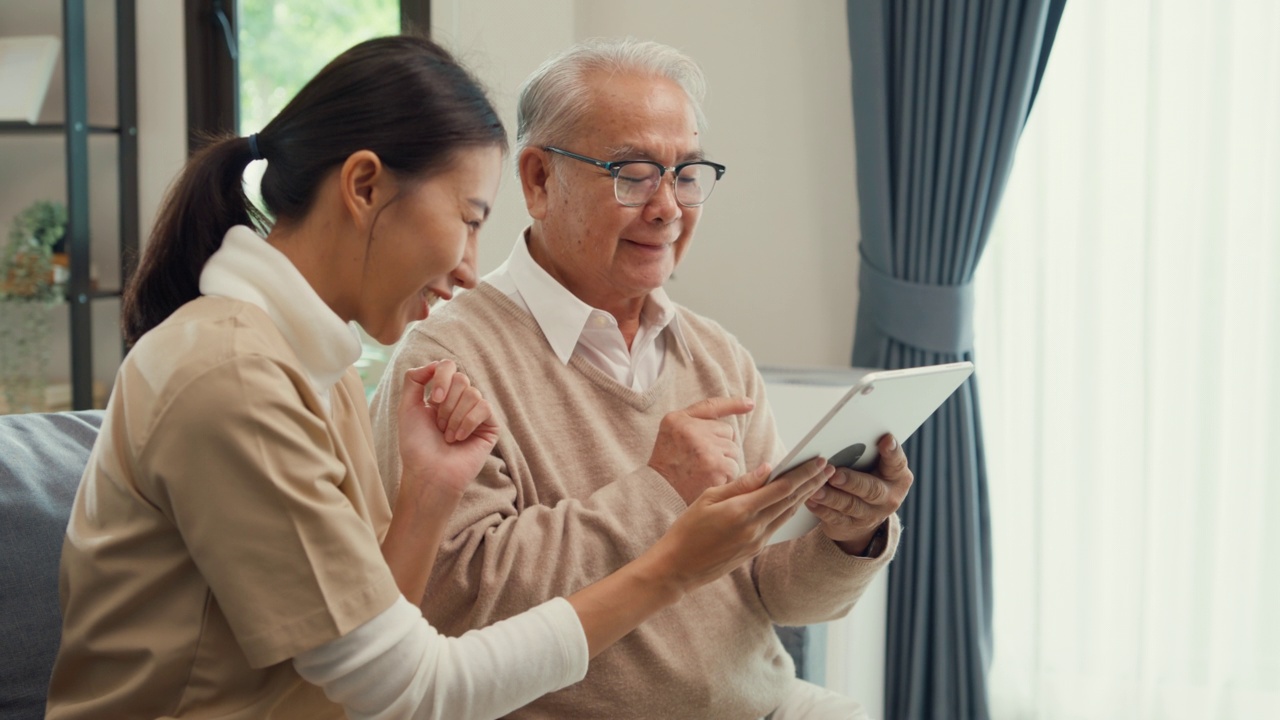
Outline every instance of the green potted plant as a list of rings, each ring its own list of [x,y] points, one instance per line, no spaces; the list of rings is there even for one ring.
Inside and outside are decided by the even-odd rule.
[[[62,300],[64,278],[61,270],[65,265],[55,262],[55,247],[62,243],[66,233],[67,213],[64,204],[52,201],[36,201],[13,219],[7,243],[0,254],[0,384],[3,388],[3,401],[8,412],[44,411],[46,379],[43,372],[49,364],[51,330],[51,306]]]

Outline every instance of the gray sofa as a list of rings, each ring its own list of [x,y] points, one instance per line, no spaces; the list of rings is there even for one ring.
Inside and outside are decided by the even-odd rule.
[[[61,628],[58,594],[58,568],[63,535],[78,484],[103,418],[100,411],[0,416],[0,570],[0,719],[17,720],[43,717],[46,689],[59,642]],[[820,680],[805,663],[809,638],[804,628],[779,628],[780,636],[796,661],[799,677]]]
[[[0,416],[0,616],[0,717],[10,719],[43,718],[48,680],[59,642],[61,627],[58,596],[58,567],[63,535],[78,484],[103,417],[100,411]]]

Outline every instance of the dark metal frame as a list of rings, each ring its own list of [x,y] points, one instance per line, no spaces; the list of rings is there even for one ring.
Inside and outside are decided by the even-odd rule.
[[[237,7],[235,0],[186,0],[185,10],[188,152],[192,153],[202,145],[206,138],[224,133],[235,133],[237,129],[238,108],[236,47]]]
[[[660,182],[669,170],[677,178],[684,168],[692,166],[707,166],[714,170],[716,183],[722,178],[727,166],[706,160],[697,160],[680,163],[670,168],[657,161],[649,160],[628,160],[606,161],[572,152],[553,146],[543,146],[543,150],[599,167],[611,175],[615,184],[615,197],[620,204],[629,207],[637,207],[645,203],[624,203],[619,195],[618,182],[621,170],[630,165],[647,165],[657,169]],[[679,199],[677,191],[676,200],[683,207],[700,207],[710,197],[711,191],[699,202],[691,205]],[[650,199],[654,193],[649,194]],[[658,189],[655,185],[654,192]]]
[[[119,182],[120,204],[119,222],[121,261],[121,291],[132,276],[138,261],[140,230],[138,146],[136,31],[136,0],[117,0],[117,96],[119,139]],[[128,350],[122,339],[122,353]]]
[[[139,238],[136,79],[136,9],[134,0],[116,0],[117,102],[118,120],[115,128],[90,127],[88,122],[85,0],[63,0],[63,30],[66,114],[61,130],[66,136],[66,169],[68,222],[66,233],[66,245],[70,261],[70,276],[66,290],[70,316],[72,406],[76,410],[94,408],[93,380],[94,364],[92,301],[101,298],[118,298],[135,265]],[[118,135],[119,249],[121,260],[121,288],[95,290],[90,283],[91,233],[89,222],[89,161],[88,138],[89,133],[110,133]],[[44,125],[33,129],[38,132],[57,131],[57,126]]]
[[[429,36],[431,27],[430,18],[430,0],[400,0],[401,12],[401,28],[402,32]]]
[[[86,37],[84,0],[63,0],[63,29],[65,84],[66,173],[68,222],[66,232],[66,246],[70,261],[70,277],[66,290],[70,311],[70,330],[72,403],[75,410],[93,407],[93,392],[92,307],[90,301],[90,262],[87,103]]]

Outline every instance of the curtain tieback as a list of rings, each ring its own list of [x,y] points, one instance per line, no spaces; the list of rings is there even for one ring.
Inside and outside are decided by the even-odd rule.
[[[862,255],[860,265],[860,304],[865,315],[884,334],[907,345],[934,352],[960,354],[972,350],[974,293],[972,282],[959,285],[937,285],[911,282],[893,277],[878,270]]]

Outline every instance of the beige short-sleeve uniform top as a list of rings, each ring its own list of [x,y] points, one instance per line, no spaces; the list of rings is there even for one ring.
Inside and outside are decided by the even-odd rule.
[[[143,337],[121,366],[102,430],[76,498],[62,553],[60,586],[64,619],[62,643],[51,681],[48,718],[128,717],[311,718],[342,717],[342,711],[296,673],[289,658],[341,636],[389,608],[400,594],[379,549],[391,512],[379,478],[362,387],[351,369],[326,393],[318,389],[270,316],[255,304],[222,297],[200,297]]]

